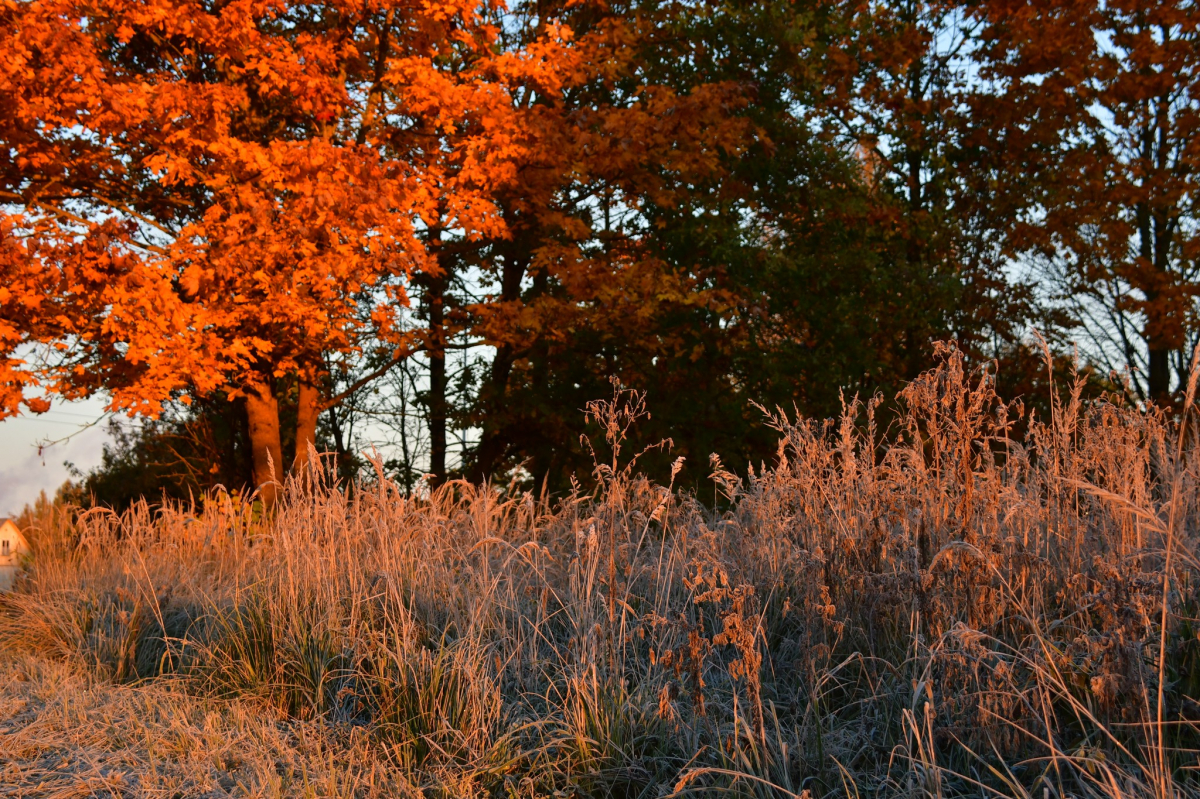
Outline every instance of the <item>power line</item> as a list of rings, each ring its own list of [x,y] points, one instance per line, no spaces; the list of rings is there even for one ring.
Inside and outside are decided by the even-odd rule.
[[[96,420],[89,420],[89,422],[77,422],[62,420],[27,417],[20,417],[22,421],[36,423],[74,426],[81,427],[86,426],[91,422]],[[0,430],[4,429],[0,426]]]
[[[89,414],[83,414],[65,411],[60,411],[53,409],[37,416],[65,416],[93,421],[104,416],[107,412],[95,415]],[[25,417],[17,417],[20,418],[27,418]]]

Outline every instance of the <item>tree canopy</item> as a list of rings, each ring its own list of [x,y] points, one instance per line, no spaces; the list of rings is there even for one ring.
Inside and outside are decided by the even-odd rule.
[[[141,431],[150,437],[220,429],[220,479],[239,474],[270,502],[273,481],[306,464],[309,446],[335,450],[352,471],[355,423],[385,419],[401,440],[392,467],[410,487],[416,476],[524,479],[559,489],[589,471],[580,410],[616,381],[646,391],[653,414],[646,440],[666,438],[699,469],[715,451],[740,468],[773,452],[755,403],[826,417],[854,394],[890,393],[926,368],[935,341],[953,340],[971,359],[999,361],[1002,380],[1029,387],[1040,372],[1029,352],[1034,329],[1058,347],[1080,340],[1084,357],[1134,402],[1174,403],[1197,335],[1196,128],[1200,110],[1196,8],[1191,2],[814,1],[749,3],[658,0],[494,2],[103,0],[0,0],[0,416],[44,411],[52,400],[104,393],[115,410],[168,419]]]

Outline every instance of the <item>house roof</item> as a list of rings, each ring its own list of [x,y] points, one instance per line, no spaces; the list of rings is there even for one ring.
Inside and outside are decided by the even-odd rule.
[[[0,518],[0,531],[11,525],[12,529],[21,545],[27,548],[28,546],[28,542],[14,519],[10,518]]]

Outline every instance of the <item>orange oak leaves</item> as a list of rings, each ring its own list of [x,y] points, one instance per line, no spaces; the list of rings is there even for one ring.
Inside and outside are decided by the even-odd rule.
[[[530,52],[500,54],[492,45],[498,33],[475,4],[451,1],[403,4],[245,0],[221,4],[180,0],[109,0],[84,6],[68,1],[0,4],[0,133],[8,151],[0,162],[0,268],[3,272],[3,414],[42,407],[32,388],[66,397],[107,390],[114,409],[155,415],[167,400],[219,394],[246,403],[256,479],[268,504],[283,472],[279,404],[284,396],[297,403],[296,459],[314,438],[317,413],[332,402],[327,380],[330,361],[379,351],[401,360],[422,342],[402,321],[411,280],[441,270],[425,233],[433,226],[502,237],[505,230],[490,198],[512,176],[526,137],[508,95],[510,82],[536,79],[556,87],[558,69],[570,69],[568,32],[552,27]],[[32,344],[42,344],[37,365],[20,356]]]

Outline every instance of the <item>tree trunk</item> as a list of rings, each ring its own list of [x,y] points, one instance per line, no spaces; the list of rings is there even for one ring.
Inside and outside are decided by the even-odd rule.
[[[266,508],[272,507],[277,497],[277,487],[283,462],[282,458],[278,404],[268,383],[254,383],[246,389],[246,403],[253,468],[253,479],[261,500]]]
[[[1172,281],[1170,255],[1172,228],[1167,220],[1147,203],[1138,203],[1136,209],[1139,233],[1140,268],[1145,273],[1142,282],[1146,297],[1145,311],[1146,319],[1144,334],[1147,347],[1147,397],[1153,402],[1164,408],[1171,405],[1171,352],[1183,346],[1182,326],[1178,322],[1174,299],[1175,293],[1171,291]],[[1149,138],[1153,144],[1153,133]]]
[[[506,417],[506,397],[508,382],[514,361],[513,348],[507,344],[498,348],[491,367],[489,384],[484,387],[484,403],[485,413],[482,423],[483,429],[480,441],[475,451],[472,467],[468,477],[473,483],[482,483],[490,477],[507,448],[506,436],[508,424]]]
[[[1162,407],[1166,407],[1171,403],[1170,384],[1170,356],[1171,350],[1152,340],[1148,352],[1148,395],[1151,400]]]
[[[511,421],[507,418],[507,402],[508,384],[517,354],[512,344],[504,344],[497,347],[490,371],[488,383],[482,388],[480,397],[484,411],[481,440],[475,450],[469,478],[472,482],[481,483],[490,477],[508,448]],[[501,281],[500,302],[513,303],[521,300],[522,286],[531,258],[529,252],[538,240],[527,227],[522,227],[520,236],[516,234],[505,249],[505,258]],[[506,207],[506,218],[514,214]],[[536,289],[530,296],[531,301],[537,294]]]
[[[429,314],[429,336],[428,353],[430,364],[429,407],[430,446],[431,450],[430,471],[433,475],[435,484],[440,484],[446,481],[447,420],[448,412],[446,395],[447,391],[444,310],[445,278],[437,277],[430,280],[427,295]]]
[[[1145,325],[1143,334],[1147,349],[1147,398],[1164,409],[1172,404],[1171,377],[1171,354],[1186,347],[1187,302],[1177,282],[1182,276],[1177,265],[1173,264],[1172,253],[1178,232],[1182,198],[1173,198],[1175,168],[1172,164],[1177,143],[1173,140],[1172,121],[1173,88],[1138,102],[1141,116],[1134,124],[1139,140],[1139,155],[1130,165],[1144,195],[1133,206],[1139,242],[1139,262],[1134,264],[1135,273],[1142,272],[1134,282],[1145,294]],[[1140,33],[1153,33],[1153,27],[1140,25]],[[1169,35],[1164,28],[1161,35],[1169,39]]]
[[[309,447],[316,447],[316,429],[320,410],[319,393],[316,387],[302,378],[298,386],[298,407],[294,457],[292,469],[297,474],[307,474],[309,466]]]
[[[338,417],[337,408],[331,407],[327,409],[327,418],[329,422],[337,459],[339,474],[347,478],[352,470],[352,462],[348,450],[349,437],[353,430],[343,430],[341,421]]]

